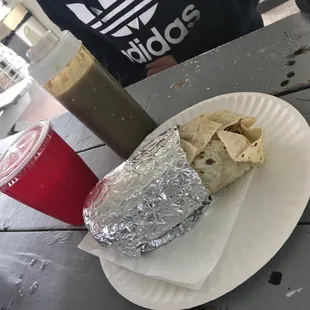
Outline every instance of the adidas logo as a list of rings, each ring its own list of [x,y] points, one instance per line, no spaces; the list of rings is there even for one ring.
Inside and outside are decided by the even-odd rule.
[[[146,40],[144,44],[140,42],[138,38],[129,41],[129,49],[120,51],[132,62],[136,62],[141,64],[153,61],[153,56],[159,57],[162,56],[171,50],[171,45],[175,45],[181,43],[189,33],[190,28],[193,28],[195,24],[200,18],[200,11],[195,9],[195,5],[188,5],[183,12],[181,18],[177,18],[170,24],[166,28],[162,34],[158,30],[156,27],[151,28],[151,32],[154,34],[150,38]]]
[[[109,34],[115,37],[124,37],[132,34],[132,28],[139,30],[141,21],[144,26],[151,20],[157,8],[158,4],[155,0],[145,0],[141,1],[133,0],[127,0],[123,1],[115,0],[97,0],[101,4],[103,11],[97,8],[89,7],[81,3],[67,4],[67,7],[85,24],[89,24],[94,29],[98,29],[99,32],[103,34]],[[124,15],[120,16],[121,11],[127,11]]]
[[[141,23],[145,26],[152,18],[157,8],[158,4],[155,0],[98,0],[102,6],[102,10],[79,3],[67,4],[67,7],[84,23],[103,34],[108,34],[117,37],[123,37],[133,35],[133,29],[140,30]],[[200,11],[196,9],[193,4],[186,6],[181,17],[176,19],[166,27],[163,33],[160,33],[156,27],[150,29],[153,35],[142,43],[137,37],[128,42],[128,49],[121,50],[121,53],[127,57],[132,62],[140,63],[140,64],[149,62],[153,60],[153,56],[159,57],[164,55],[171,49],[171,45],[175,45],[181,43],[188,34],[190,29],[194,27],[195,23],[200,19]]]

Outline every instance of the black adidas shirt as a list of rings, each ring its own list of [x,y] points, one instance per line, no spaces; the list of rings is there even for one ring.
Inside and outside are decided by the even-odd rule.
[[[84,44],[109,71],[114,76],[125,86],[129,85],[146,77],[145,65],[165,55],[172,55],[178,63],[186,60],[241,36],[262,26],[262,20],[256,9],[259,0],[83,0],[37,0],[50,19],[62,29],[70,30],[75,36],[82,40]]]

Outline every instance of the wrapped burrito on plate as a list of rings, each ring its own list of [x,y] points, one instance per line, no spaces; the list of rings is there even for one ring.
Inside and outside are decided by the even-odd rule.
[[[212,200],[209,194],[214,194],[239,178],[252,167],[264,162],[263,139],[262,129],[250,129],[256,120],[250,117],[241,115],[228,111],[221,111],[211,114],[204,114],[178,128],[173,128],[152,139],[149,143],[138,148],[128,160],[108,174],[92,191],[87,198],[83,212],[84,221],[92,236],[101,245],[115,248],[130,256],[136,257],[165,245],[190,230],[204,214]]]
[[[188,163],[197,171],[203,183],[208,190],[210,194],[216,193],[239,178],[252,167],[264,163],[263,130],[260,128],[251,128],[256,122],[256,118],[242,115],[226,110],[204,114],[185,124],[179,128],[181,141],[181,145],[186,154]]]

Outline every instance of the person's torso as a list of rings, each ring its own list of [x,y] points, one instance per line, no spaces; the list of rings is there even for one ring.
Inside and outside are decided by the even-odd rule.
[[[124,55],[133,62],[142,64],[150,62],[171,52],[187,39],[192,30],[201,32],[201,39],[194,42],[191,49],[201,51],[214,47],[233,39],[241,34],[245,16],[255,1],[245,0],[83,0],[58,0],[55,4],[59,13],[64,15],[78,27],[86,28],[109,41]]]

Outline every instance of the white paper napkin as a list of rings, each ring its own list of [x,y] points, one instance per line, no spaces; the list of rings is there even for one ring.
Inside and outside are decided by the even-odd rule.
[[[234,183],[215,196],[213,202],[205,215],[201,218],[193,229],[184,235],[174,240],[165,246],[146,254],[138,258],[131,258],[113,249],[100,246],[92,237],[89,232],[80,244],[79,248],[100,258],[104,258],[115,264],[123,267],[140,274],[168,282],[187,288],[195,290],[199,290],[212,270],[218,262],[224,249],[243,203],[247,194],[248,189],[253,177],[255,170],[253,169],[248,172],[239,180]]]

